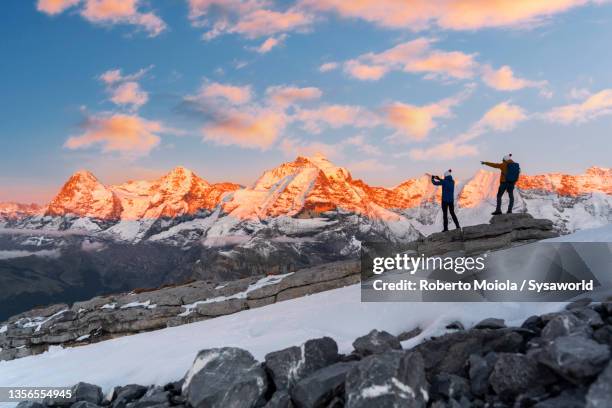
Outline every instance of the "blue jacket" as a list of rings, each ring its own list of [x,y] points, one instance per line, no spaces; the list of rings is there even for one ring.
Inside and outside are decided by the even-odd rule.
[[[455,183],[451,175],[445,177],[445,178],[441,180],[437,179],[433,176],[432,176],[431,180],[434,185],[442,186],[442,202],[449,203],[454,203],[454,185]]]

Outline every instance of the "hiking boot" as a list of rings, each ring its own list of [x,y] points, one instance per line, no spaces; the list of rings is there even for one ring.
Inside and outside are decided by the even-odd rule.
[[[491,215],[500,215],[503,213],[499,210],[497,210],[493,212],[492,211]]]
[[[508,213],[506,214],[512,214],[513,213],[512,210],[510,210],[506,212]]]

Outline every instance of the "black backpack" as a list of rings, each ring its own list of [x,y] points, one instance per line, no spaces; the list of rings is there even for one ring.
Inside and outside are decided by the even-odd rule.
[[[517,181],[518,181],[520,174],[520,167],[519,163],[513,162],[508,164],[507,169],[505,180],[508,182],[512,182],[513,183]]]

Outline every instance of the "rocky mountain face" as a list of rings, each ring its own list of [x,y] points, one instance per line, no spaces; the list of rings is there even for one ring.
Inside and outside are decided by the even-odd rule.
[[[0,212],[0,307],[7,316],[37,305],[61,301],[73,301],[101,294],[197,279],[221,281],[271,273],[286,273],[318,264],[356,258],[363,241],[382,241],[400,245],[441,229],[440,190],[425,176],[408,180],[393,188],[374,187],[352,177],[349,171],[318,155],[313,157],[300,157],[263,173],[250,188],[230,183],[209,183],[188,169],[178,167],[157,180],[128,182],[117,185],[105,185],[89,172],[81,171],[74,174],[48,206],[42,209],[35,208]],[[553,221],[554,229],[562,233],[603,225],[612,221],[612,169],[591,168],[582,176],[552,174],[535,176],[523,175],[517,188],[515,212],[524,212]],[[494,205],[499,173],[480,171],[472,179],[457,183],[457,211],[462,226],[487,223]]]
[[[13,202],[0,202],[0,224],[2,220],[14,220],[21,219],[41,214],[43,210],[43,208],[36,204],[25,204]]]
[[[194,408],[248,406],[285,407],[338,407],[357,408],[380,407],[550,407],[607,407],[612,397],[611,323],[612,309],[609,304],[590,305],[588,300],[570,304],[565,310],[529,318],[519,327],[508,327],[503,320],[488,318],[467,329],[459,325],[449,326],[447,334],[426,340],[406,351],[401,344],[419,334],[418,329],[395,336],[385,331],[374,330],[354,340],[352,353],[341,354],[337,343],[330,337],[313,338],[304,343],[268,353],[260,363],[249,351],[234,347],[213,348],[199,351],[184,376],[164,386],[146,386],[133,384],[116,387],[105,396],[99,386],[81,382],[73,387],[74,403],[88,407],[109,406],[115,408],[125,406],[190,407]],[[44,408],[52,405],[23,402],[18,408]]]

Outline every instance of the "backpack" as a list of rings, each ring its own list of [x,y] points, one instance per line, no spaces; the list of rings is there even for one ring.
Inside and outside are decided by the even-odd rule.
[[[514,183],[514,182],[518,181],[520,173],[520,166],[517,162],[513,162],[508,164],[506,173],[505,177],[505,181]]]

